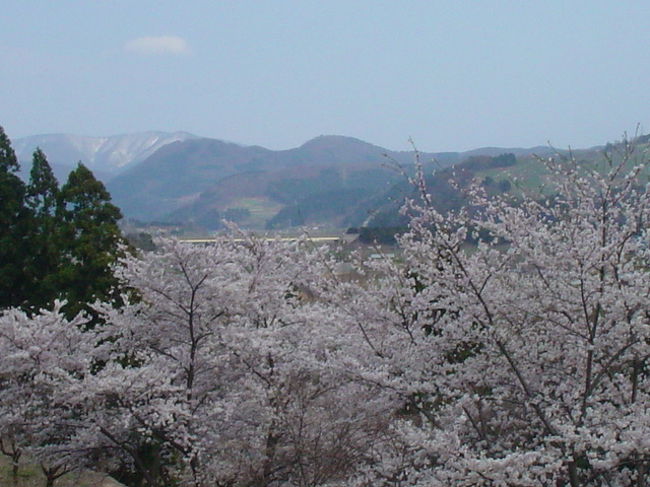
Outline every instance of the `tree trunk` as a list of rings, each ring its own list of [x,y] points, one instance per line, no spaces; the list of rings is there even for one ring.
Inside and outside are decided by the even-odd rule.
[[[55,481],[70,471],[71,471],[67,466],[63,465],[58,466],[54,467],[46,467],[41,463],[41,469],[43,473],[46,478],[46,482],[45,487],[54,487]]]
[[[575,461],[571,461],[568,465],[569,478],[570,486],[573,487],[579,487],[578,475],[577,468]]]
[[[273,471],[273,460],[275,456],[277,441],[278,443],[278,438],[274,432],[274,425],[272,425],[267,435],[265,450],[265,457],[262,475],[262,479],[261,486],[265,486],[271,483],[272,479]]]
[[[637,465],[637,479],[636,486],[639,487],[646,487],[647,483],[646,484],[647,468],[647,463],[644,461],[639,461]]]
[[[56,479],[52,476],[50,475],[46,475],[46,482],[45,487],[54,487],[54,483]]]

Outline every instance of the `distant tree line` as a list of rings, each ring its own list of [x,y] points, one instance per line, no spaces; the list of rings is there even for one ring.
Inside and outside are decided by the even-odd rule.
[[[0,126],[0,263],[0,309],[15,307],[31,312],[50,307],[56,298],[67,301],[65,309],[66,315],[73,317],[89,303],[96,300],[114,301],[119,294],[116,281],[111,268],[118,258],[123,241],[117,224],[122,214],[112,202],[106,189],[81,162],[69,175],[66,183],[60,186],[44,153],[38,148],[34,153],[29,179],[25,184],[18,175],[20,166],[9,139]]]
[[[462,208],[468,205],[467,190],[476,180],[478,173],[492,169],[510,167],[517,164],[517,159],[513,153],[505,153],[494,157],[488,156],[472,156],[453,166],[433,171],[429,167],[423,176],[423,180],[429,192],[432,206],[442,214]],[[408,225],[409,216],[401,211],[404,200],[412,198],[418,200],[420,196],[407,177],[388,191],[377,198],[374,204],[377,209],[369,219],[367,215],[360,215],[367,221],[366,226],[373,228],[389,227],[404,228]],[[493,176],[484,176],[482,184],[486,191],[493,196],[511,191],[513,185],[507,178],[496,180]]]

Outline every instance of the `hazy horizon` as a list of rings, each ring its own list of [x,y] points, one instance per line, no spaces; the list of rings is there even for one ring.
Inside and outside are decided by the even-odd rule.
[[[7,23],[0,31],[0,105],[3,109],[0,121],[11,139],[40,134],[67,133],[92,136],[106,136],[154,130],[169,132],[180,131],[247,145],[255,144],[277,150],[295,147],[318,135],[345,135],[393,150],[408,150],[411,137],[420,150],[432,152],[461,151],[489,146],[526,148],[550,143],[559,148],[601,145],[650,126],[646,80],[650,79],[649,29],[650,5],[644,2],[549,1],[544,3],[415,1],[405,4],[366,0],[355,2],[276,1],[263,3],[194,1],[181,4],[169,1],[54,2],[9,0],[2,8]]]

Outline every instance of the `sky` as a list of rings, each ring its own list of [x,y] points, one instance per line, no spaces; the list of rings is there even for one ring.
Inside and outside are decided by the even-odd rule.
[[[334,134],[351,136],[394,150],[409,149],[409,137],[423,151],[457,151],[486,146],[528,147],[550,143],[557,148],[594,146],[622,138],[623,133],[650,132],[650,1],[563,0],[529,1],[236,0],[176,1],[156,0],[3,0],[0,22],[0,123],[11,138],[46,133],[67,133],[102,136],[151,130],[177,131],[276,149],[295,147],[316,136]]]

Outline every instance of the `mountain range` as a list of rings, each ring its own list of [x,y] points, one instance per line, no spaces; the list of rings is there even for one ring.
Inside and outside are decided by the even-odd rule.
[[[185,132],[176,132],[170,133],[154,131],[101,137],[64,134],[47,134],[30,136],[13,140],[13,146],[18,158],[25,170],[30,167],[32,155],[36,148],[40,148],[47,156],[50,164],[59,179],[63,179],[76,163],[81,161],[94,172],[96,176],[106,181],[130,166],[144,160],[162,147],[173,142],[197,138],[193,135]]]
[[[199,137],[183,132],[145,132],[107,137],[87,137],[64,134],[33,136],[14,140],[14,147],[26,171],[34,149],[39,146],[46,154],[58,177],[62,179],[76,161],[82,161],[104,182],[126,217],[142,221],[177,222],[212,229],[219,228],[224,217],[254,228],[278,228],[307,224],[323,224],[336,227],[362,225],[385,204],[386,197],[397,198],[394,190],[416,158],[414,151],[392,151],[351,137],[330,135],[316,137],[298,147],[285,150],[272,150],[259,146],[247,146],[210,138]],[[420,161],[435,161],[439,169],[477,157],[491,158],[507,152],[519,157],[552,152],[547,146],[528,149],[488,147],[465,152],[419,153]]]

